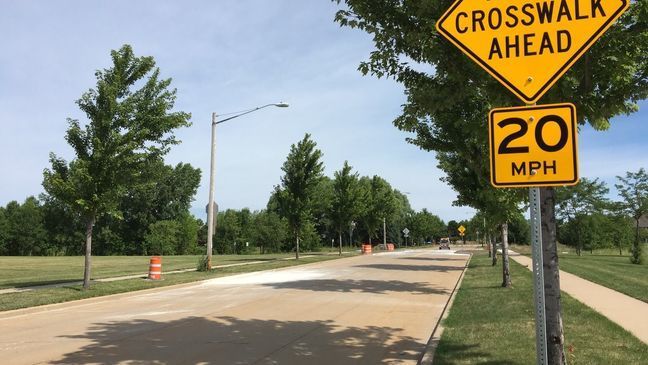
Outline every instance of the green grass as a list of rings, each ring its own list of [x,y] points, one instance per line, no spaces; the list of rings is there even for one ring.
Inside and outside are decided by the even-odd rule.
[[[157,281],[151,281],[140,279],[133,279],[110,282],[94,282],[89,290],[83,291],[80,285],[72,285],[63,287],[43,289],[18,293],[0,294],[0,311],[4,311],[41,305],[57,303],[107,295],[166,286],[215,278],[242,273],[281,268],[341,258],[336,255],[319,255],[309,257],[304,257],[299,260],[273,260],[262,263],[217,269],[211,272],[189,272],[163,276],[165,280]],[[341,257],[350,257],[346,255]]]
[[[629,252],[624,252],[620,257],[617,249],[608,249],[594,250],[592,254],[588,251],[584,251],[581,256],[577,256],[574,250],[565,246],[559,246],[559,263],[560,269],[614,290],[648,303],[648,265],[645,260],[643,265],[630,264]],[[530,255],[530,246],[514,246],[513,250],[522,254]]]
[[[54,257],[14,257],[0,256],[0,289],[57,283],[82,280],[84,267],[84,257],[80,256]],[[96,279],[139,274],[147,274],[150,256],[92,256],[92,278]],[[268,254],[264,255],[213,255],[213,265],[219,265],[241,263],[253,261],[262,261],[283,258],[294,257],[294,254]],[[187,255],[185,256],[163,256],[162,263],[164,272],[182,269],[196,269],[200,255]]]
[[[443,324],[445,328],[434,358],[434,364],[535,364],[535,329],[532,296],[531,272],[515,262],[511,262],[511,272],[514,289],[501,288],[501,266],[492,267],[489,258],[483,253],[477,253],[473,257],[449,314]],[[574,352],[568,352],[568,361],[569,365],[580,364],[648,364],[648,346],[617,325],[583,304],[563,292],[562,297],[563,316],[566,348],[572,347]]]

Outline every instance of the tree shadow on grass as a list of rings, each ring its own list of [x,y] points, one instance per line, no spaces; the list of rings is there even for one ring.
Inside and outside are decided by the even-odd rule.
[[[261,261],[265,262],[274,261],[280,260],[276,258],[235,258],[237,259],[233,259],[227,260],[226,264],[230,263],[249,262],[254,262]]]
[[[363,265],[355,265],[354,267],[368,268],[373,269],[391,270],[408,271],[432,271],[441,272],[460,271],[464,271],[464,266],[454,266],[432,265],[414,265],[392,264],[367,264]]]
[[[465,363],[484,365],[517,365],[520,364],[506,360],[484,360],[492,357],[492,355],[484,350],[479,344],[461,344],[442,340],[437,348],[433,361],[435,365],[444,365],[467,364]]]
[[[66,354],[60,359],[49,363],[56,364],[115,364],[119,363],[138,364],[390,364],[406,361],[418,361],[426,345],[401,333],[402,329],[370,326],[366,327],[348,327],[340,326],[331,321],[286,321],[251,319],[245,320],[232,317],[217,317],[211,318],[189,317],[167,322],[160,322],[149,320],[136,320],[94,324],[84,335],[61,336],[67,341],[78,340],[90,342],[78,350]]]
[[[269,286],[275,289],[293,289],[314,291],[335,292],[356,292],[378,294],[385,294],[389,292],[405,292],[415,294],[448,294],[449,291],[445,289],[434,288],[427,283],[419,282],[407,282],[395,280],[345,280],[323,279],[315,279],[313,280],[302,280],[289,282],[285,282],[264,284],[265,286]]]
[[[8,282],[4,283],[0,289],[24,288],[28,287],[37,286],[43,286],[63,284],[74,284],[79,282],[79,278],[73,279],[65,280],[67,279],[55,280],[44,280],[24,282],[25,281],[17,282]]]

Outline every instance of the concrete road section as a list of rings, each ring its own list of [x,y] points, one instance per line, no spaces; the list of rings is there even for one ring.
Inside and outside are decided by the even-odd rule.
[[[279,270],[240,275],[210,280],[191,285],[145,293],[51,306],[41,309],[0,314],[0,359],[3,364],[326,364],[417,364],[469,256],[438,250],[412,250],[362,256]]]

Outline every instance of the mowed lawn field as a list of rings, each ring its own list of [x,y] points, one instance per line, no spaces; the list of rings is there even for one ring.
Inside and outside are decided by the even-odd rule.
[[[0,311],[4,311],[90,298],[187,283],[231,275],[265,270],[269,270],[354,256],[356,251],[342,256],[323,253],[303,253],[298,260],[294,260],[294,255],[290,254],[264,255],[214,256],[214,264],[245,263],[250,264],[217,268],[209,272],[191,271],[173,274],[163,275],[163,280],[145,280],[141,278],[104,282],[93,282],[88,290],[82,290],[79,280],[83,275],[82,257],[52,258],[0,258],[1,269],[0,274],[5,288],[55,282],[73,280],[78,283],[27,291],[0,294]],[[148,268],[148,257],[97,257],[95,262],[102,262],[108,267],[103,271],[100,264],[93,277],[103,276],[108,277],[145,273]],[[163,272],[184,268],[195,269],[199,256],[163,257]],[[49,269],[56,274],[55,278],[42,276],[42,272]],[[141,264],[145,264],[145,270],[141,269]]]
[[[501,288],[501,259],[496,267],[491,266],[490,260],[484,252],[474,254],[447,319],[442,323],[445,328],[434,358],[434,364],[535,364],[535,327],[531,271],[511,260],[512,289]],[[617,325],[567,294],[562,293],[562,304],[567,360],[569,364],[648,364],[648,346]],[[636,313],[640,317],[646,313]]]
[[[52,257],[14,257],[0,256],[0,289],[50,284],[83,280],[84,256]],[[148,271],[150,256],[92,256],[92,278],[96,279],[140,274],[145,275]],[[213,265],[223,265],[259,261],[269,261],[278,259],[294,257],[294,254],[267,254],[263,255],[213,255]],[[162,272],[184,269],[195,269],[201,256],[197,255],[188,255],[184,256],[162,256]]]
[[[640,300],[648,303],[648,257],[644,248],[644,263],[640,265],[630,263],[628,251],[624,252],[622,256],[618,255],[618,251],[613,249],[595,250],[591,253],[585,250],[581,256],[576,255],[573,249],[562,246],[559,250],[559,265],[560,269]],[[530,246],[516,246],[511,249],[522,254],[530,256]]]

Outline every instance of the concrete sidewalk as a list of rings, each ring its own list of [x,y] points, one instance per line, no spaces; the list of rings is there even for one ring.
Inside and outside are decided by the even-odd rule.
[[[567,293],[579,301],[587,305],[622,327],[644,342],[648,344],[648,303],[639,300],[561,270],[560,273],[560,284],[561,290]],[[532,261],[530,257],[524,256],[509,250],[510,257],[517,262],[531,270],[532,270]]]

